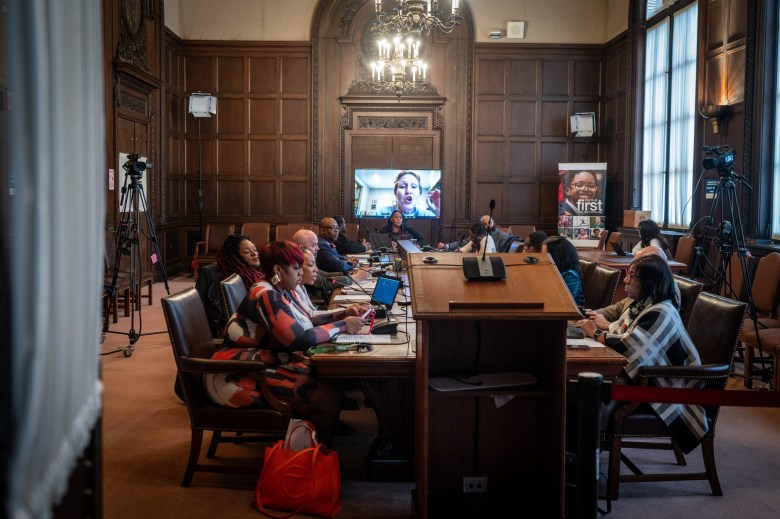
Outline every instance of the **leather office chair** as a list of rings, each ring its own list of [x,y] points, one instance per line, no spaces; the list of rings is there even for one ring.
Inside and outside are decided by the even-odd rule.
[[[262,373],[266,366],[261,362],[210,360],[216,348],[211,337],[205,312],[197,291],[193,287],[179,293],[162,298],[162,305],[177,367],[178,377],[181,384],[185,403],[189,412],[191,427],[191,445],[187,464],[181,486],[189,486],[196,471],[225,473],[239,473],[258,474],[260,466],[221,465],[198,463],[204,431],[212,431],[206,458],[214,458],[219,443],[241,443],[251,441],[271,442],[284,438],[290,416],[289,406],[273,397],[263,378],[261,385],[263,396],[270,404],[270,408],[228,408],[212,402],[205,391],[202,380],[204,373],[242,372],[251,371]],[[221,437],[223,432],[244,433],[240,436]],[[263,457],[258,453],[257,461]]]
[[[717,474],[714,452],[714,438],[720,406],[704,406],[709,429],[701,442],[705,471],[694,473],[684,471],[664,473],[644,473],[622,451],[626,448],[641,448],[674,450],[678,465],[686,465],[684,454],[670,439],[666,424],[647,406],[629,402],[619,402],[612,413],[607,430],[604,435],[609,452],[608,487],[607,495],[609,499],[619,499],[619,483],[690,480],[708,480],[713,495],[723,495]],[[746,304],[708,293],[701,293],[696,300],[687,330],[699,353],[702,366],[651,366],[640,368],[640,385],[653,385],[653,380],[660,378],[702,381],[705,388],[721,389],[725,388],[737,342],[745,315]],[[631,441],[627,438],[664,438],[667,442]],[[634,474],[620,474],[621,460]]]
[[[220,282],[220,291],[223,308],[223,314],[227,320],[236,312],[239,306],[248,293],[243,281],[239,275],[235,273]]]
[[[703,285],[698,282],[678,275],[674,275],[674,280],[680,292],[681,298],[679,311],[683,325],[687,327],[696,301],[699,295],[702,291]]]
[[[270,241],[270,223],[248,222],[241,225],[240,234],[250,237],[250,239],[258,249],[263,245]]]
[[[744,361],[745,387],[751,388],[754,374],[754,351],[759,345],[756,339],[756,328],[760,331],[764,329],[780,327],[780,253],[774,252],[762,258],[758,263],[752,286],[753,301],[756,313],[756,319],[755,323],[751,320],[747,323],[744,332],[740,338],[744,346]],[[760,349],[764,349],[763,342]],[[748,335],[752,330],[753,334]]]
[[[591,275],[597,264],[597,262],[589,259],[579,258],[579,262],[581,274],[581,279],[584,291],[587,286]]]
[[[614,252],[614,247],[611,245],[616,242],[620,243],[622,239],[622,232],[614,231],[609,234],[605,247],[606,252]]]
[[[674,260],[687,265],[687,270],[684,272],[685,276],[689,274],[693,260],[696,244],[696,240],[693,236],[687,235],[680,238],[677,242],[674,256]]]
[[[213,223],[204,225],[204,238],[200,241],[196,242],[193,257],[192,265],[194,276],[197,281],[200,266],[210,264],[216,261],[216,253],[218,249],[224,242],[228,235],[234,234],[235,225],[231,224]]]
[[[603,308],[612,304],[616,290],[622,275],[622,271],[614,268],[598,264],[595,264],[588,278],[587,284],[583,288],[586,308],[595,309]]]

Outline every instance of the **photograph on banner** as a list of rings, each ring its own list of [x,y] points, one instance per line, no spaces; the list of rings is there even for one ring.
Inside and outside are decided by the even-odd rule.
[[[605,201],[606,163],[559,163],[559,170],[560,183],[559,188],[558,211],[558,233],[571,239],[577,247],[596,247],[604,229]]]

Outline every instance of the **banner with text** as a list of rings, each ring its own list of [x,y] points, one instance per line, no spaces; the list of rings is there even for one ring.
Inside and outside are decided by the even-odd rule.
[[[576,247],[596,247],[604,230],[605,212],[605,188],[607,163],[559,163],[559,175],[560,179],[558,203],[558,233],[572,240]]]

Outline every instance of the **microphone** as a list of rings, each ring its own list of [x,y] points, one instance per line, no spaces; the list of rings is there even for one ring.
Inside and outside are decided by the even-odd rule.
[[[506,272],[502,257],[496,256],[486,257],[489,233],[486,233],[483,251],[482,258],[470,256],[464,257],[462,263],[462,267],[465,278],[470,281],[499,281],[506,278]],[[489,205],[490,209],[488,227],[489,227],[492,220],[492,216],[495,205],[495,200],[491,199]]]

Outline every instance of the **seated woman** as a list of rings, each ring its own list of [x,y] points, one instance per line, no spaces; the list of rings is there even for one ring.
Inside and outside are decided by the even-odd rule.
[[[304,311],[311,317],[323,314],[331,314],[335,320],[348,316],[360,316],[372,307],[359,303],[354,304],[345,309],[341,308],[334,310],[320,310],[311,300],[304,285],[313,285],[317,278],[318,269],[315,256],[310,250],[302,249],[304,256],[302,267],[303,272],[301,282],[291,294],[299,304]]]
[[[378,230],[378,234],[390,234],[390,239],[394,242],[404,239],[412,239],[417,241],[418,248],[419,247],[426,245],[420,233],[415,229],[406,225],[404,217],[400,210],[394,210],[391,214],[385,226]]]
[[[547,234],[541,231],[534,231],[527,236],[524,243],[524,252],[533,252],[535,253],[542,252],[542,245],[544,241],[548,238]]]
[[[654,220],[643,220],[638,224],[638,229],[640,237],[640,241],[633,247],[632,252],[636,253],[641,249],[653,245],[661,248],[668,259],[673,259],[667,240],[661,235],[660,229]]]
[[[248,237],[240,234],[233,234],[228,236],[218,250],[216,260],[220,271],[224,279],[235,273],[239,275],[247,289],[264,278],[260,268],[260,262],[258,253],[255,246]]]
[[[624,280],[628,297],[634,301],[623,313],[618,320],[610,324],[608,331],[602,332],[591,319],[577,322],[586,335],[593,338],[625,356],[628,362],[623,371],[627,383],[636,383],[639,367],[655,365],[701,365],[699,355],[682,322],[678,311],[674,279],[666,261],[657,255],[648,255],[631,263]],[[703,409],[699,406],[691,406],[676,404],[650,404],[668,426],[673,438],[686,454],[695,447],[707,431],[707,427]]]
[[[260,268],[266,279],[254,285],[225,329],[224,342],[212,358],[235,360],[260,360],[270,365],[264,374],[271,389],[278,398],[290,403],[294,415],[305,417],[314,424],[322,440],[326,443],[330,442],[333,427],[338,419],[341,395],[337,388],[328,382],[319,380],[313,375],[310,360],[305,353],[310,347],[328,341],[340,333],[357,333],[366,322],[359,317],[336,314],[322,314],[310,318],[291,294],[302,281],[304,255],[301,248],[293,242],[279,241],[266,244],[260,249]],[[265,406],[257,382],[253,373],[228,373],[204,376],[204,384],[209,395],[215,403],[231,407]]]
[[[578,255],[575,247],[569,240],[561,236],[553,236],[546,239],[542,245],[542,251],[549,253],[553,260],[577,305],[581,307],[585,304],[584,292],[582,287],[581,274]]]

